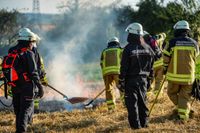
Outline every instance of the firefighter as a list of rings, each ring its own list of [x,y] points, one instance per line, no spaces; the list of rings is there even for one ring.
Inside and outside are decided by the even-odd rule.
[[[43,59],[41,55],[39,53],[37,49],[37,46],[40,40],[39,36],[36,34],[35,34],[37,39],[36,40],[33,44],[33,48],[32,50],[35,54],[35,58],[37,65],[37,69],[39,74],[40,80],[42,84],[42,85],[47,86],[48,82],[45,69]],[[34,102],[34,111],[35,113],[39,112],[39,99],[35,99]]]
[[[151,88],[154,88],[153,91],[155,95],[158,93],[161,83],[164,79],[163,70],[163,58],[161,57],[159,58],[157,58],[154,63],[153,68],[154,73],[153,74],[153,79],[152,83]],[[161,51],[163,51],[163,50],[165,43],[166,34],[165,33],[161,33],[155,36],[157,37],[155,38],[158,46]],[[164,87],[164,84],[161,89],[161,94]]]
[[[161,50],[158,46],[156,39],[152,38],[154,37],[152,36],[146,31],[144,31],[144,33],[143,37],[146,43],[151,47],[155,54],[155,60],[154,64],[158,61],[159,61],[162,55],[162,51]],[[154,72],[157,70],[153,70],[152,74],[150,76],[149,75],[147,79],[148,81],[148,86],[147,84],[148,92],[149,92],[151,91],[153,87],[151,87],[152,82],[155,82],[155,77],[157,77],[157,74]],[[156,85],[157,89],[159,86],[157,87]]]
[[[33,33],[36,36],[32,39],[34,39],[34,42],[32,42],[33,46],[32,50],[34,53],[37,66],[37,69],[39,74],[40,80],[42,84],[42,85],[46,86],[48,83],[47,77],[46,74],[43,60],[37,49],[37,46],[40,40],[41,40],[39,36],[37,34]],[[36,114],[39,110],[39,99],[35,99],[34,102],[34,111]],[[23,34],[23,32],[33,32],[29,29],[27,28],[23,28],[21,29],[19,34]],[[9,49],[9,53],[14,50],[18,48],[20,44],[18,45],[17,45]],[[10,91],[8,92],[9,96],[13,97],[12,96],[12,92]],[[31,116],[30,118],[32,118]]]
[[[141,24],[137,23],[132,23],[125,29],[128,33],[127,41],[128,43],[125,47],[122,56],[120,72],[119,79],[119,85],[118,87],[122,92],[125,91],[125,102],[128,113],[128,120],[131,128],[133,129],[137,129],[145,127],[147,127],[148,122],[147,124],[148,109],[146,105],[147,80],[147,78],[152,70],[154,59],[155,54],[154,53],[150,46],[144,41],[143,36],[143,28]]]
[[[28,50],[19,55],[19,59],[22,64],[18,65],[19,73],[23,75],[23,79],[20,79],[20,82],[16,83],[16,87],[12,87],[13,103],[14,110],[16,117],[16,133],[26,132],[27,128],[27,124],[32,120],[32,116],[34,108],[34,97],[36,97],[36,96],[40,98],[42,97],[44,93],[42,85],[40,81],[39,75],[38,73],[37,66],[35,58],[35,55],[32,50],[34,44],[36,40],[36,35],[32,32],[29,30],[24,30],[24,28],[19,31],[19,35],[18,44],[10,49],[9,48],[9,52],[12,52],[12,50],[19,50],[24,48]],[[37,87],[39,89],[36,89],[36,85]]]
[[[114,91],[115,91],[114,87],[118,85],[118,81],[120,69],[120,64],[122,52],[122,48],[121,48],[119,40],[117,37],[113,37],[108,41],[108,45],[107,48],[102,51],[101,57],[101,61],[100,66],[101,64],[102,73],[106,90],[106,101],[108,109],[108,110],[112,110],[115,109],[115,98]],[[121,97],[123,97],[123,94],[121,94]]]
[[[164,58],[163,56],[164,61],[163,68],[164,74],[166,74],[166,77],[168,81],[168,88],[167,93],[170,99],[176,107],[178,112],[178,118],[182,121],[188,120],[190,111],[191,93],[192,89],[192,85],[195,79],[195,59],[199,53],[199,49],[198,44],[196,41],[189,37],[189,33],[190,29],[189,24],[187,21],[183,20],[177,22],[174,26],[174,38],[169,41],[169,43],[165,48],[163,52],[164,54]]]

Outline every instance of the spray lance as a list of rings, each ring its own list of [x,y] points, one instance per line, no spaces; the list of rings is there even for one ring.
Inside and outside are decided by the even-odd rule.
[[[96,95],[91,101],[86,104],[84,104],[85,108],[89,108],[90,106],[89,105],[95,101],[106,89],[105,87],[101,92]]]
[[[150,108],[148,116],[150,116],[151,112],[152,112],[153,108],[157,101],[159,95],[166,80],[166,76],[165,76],[161,84],[160,83],[160,87],[157,94],[156,93],[156,98],[155,98],[153,103],[151,107]]]
[[[64,99],[68,101],[72,104],[80,103],[85,101],[89,99],[85,97],[74,97],[69,99],[65,94],[59,91],[52,86],[48,84],[47,85],[47,86],[55,91],[64,97]]]

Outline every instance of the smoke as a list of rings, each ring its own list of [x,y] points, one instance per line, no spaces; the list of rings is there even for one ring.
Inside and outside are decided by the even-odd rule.
[[[89,72],[91,68],[85,68],[84,65],[93,63],[97,64],[95,68],[101,78],[101,70],[99,65],[99,61],[101,52],[107,45],[107,41],[109,37],[113,36],[117,36],[120,34],[114,29],[113,24],[116,20],[116,14],[113,13],[113,8],[115,4],[116,6],[116,1],[110,0],[105,1],[101,0],[95,1],[84,0],[80,2],[79,0],[75,0],[76,4],[72,2],[70,8],[68,8],[64,14],[59,17],[61,17],[60,21],[56,23],[56,28],[50,32],[44,37],[46,39],[42,42],[46,45],[41,45],[41,49],[48,52],[42,54],[45,56],[45,63],[48,77],[50,84],[65,94],[69,97],[79,96],[83,96],[89,90],[85,88],[84,82],[86,82],[87,73],[83,72],[85,69]]]

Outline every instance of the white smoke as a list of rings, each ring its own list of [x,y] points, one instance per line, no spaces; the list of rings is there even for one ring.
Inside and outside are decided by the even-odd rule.
[[[92,38],[88,37],[91,33],[91,32],[102,28],[99,28],[99,20],[105,19],[105,25],[113,25],[108,23],[104,17],[109,13],[109,7],[113,7],[114,4],[116,4],[116,1],[110,0],[102,1],[104,0],[93,1],[85,0],[81,0],[79,4],[78,8],[75,13],[71,13],[73,21],[67,29],[63,26],[64,33],[60,35],[63,37],[59,39],[59,42],[53,42],[53,44],[49,43],[52,46],[48,46],[49,50],[47,55],[49,59],[47,65],[47,73],[49,81],[54,87],[65,94],[69,97],[79,96],[83,96],[85,89],[83,84],[78,83],[77,79],[77,75],[81,77],[85,75],[78,75],[82,72],[81,64],[84,64],[83,57],[85,51],[88,51],[88,47],[92,47],[99,44],[99,42],[96,44],[91,44],[94,46],[88,46],[87,44],[90,38],[94,41],[100,38]],[[95,8],[101,8],[106,7],[105,15],[99,16],[99,12]],[[106,42],[102,41],[102,47],[106,48]],[[103,40],[107,40],[107,33],[105,33],[105,37],[101,39]],[[93,10],[90,10],[96,12],[88,12],[88,6]],[[96,54],[99,59],[100,57],[100,53]],[[90,51],[91,53],[95,53],[98,51]],[[114,18],[111,17],[109,21],[110,21]],[[104,29],[104,25],[101,25]],[[98,66],[100,71],[99,64]],[[92,57],[87,57],[90,58]]]

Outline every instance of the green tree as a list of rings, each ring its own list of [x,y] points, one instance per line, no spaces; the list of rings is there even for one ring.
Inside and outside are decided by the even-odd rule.
[[[0,55],[2,55],[6,54],[9,46],[15,42],[16,42],[16,37],[17,37],[16,33],[18,32],[19,28],[20,28],[27,23],[26,19],[24,15],[19,13],[19,12],[15,10],[11,11],[8,11],[3,9],[1,10],[0,11],[0,42],[0,46],[1,50],[0,51]]]

